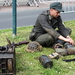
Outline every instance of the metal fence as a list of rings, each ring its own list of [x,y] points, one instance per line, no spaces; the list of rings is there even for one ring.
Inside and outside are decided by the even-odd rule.
[[[0,6],[10,6],[12,4],[12,0],[0,0]],[[15,0],[17,1],[17,5],[23,5],[27,3],[29,1],[27,0]]]
[[[46,3],[44,2],[49,0],[15,0],[17,1],[17,5],[24,5],[28,3],[28,5],[33,6],[38,6],[38,3]],[[10,6],[12,4],[12,0],[0,0],[0,6]]]
[[[75,12],[75,0],[17,0],[17,5],[29,4],[27,5],[32,6],[38,6],[38,3],[44,3],[52,1],[51,2],[53,1],[54,2],[59,2],[57,1],[62,2],[64,11],[67,12]],[[12,0],[0,0],[0,5],[1,5],[4,6],[2,5],[7,6],[12,4]]]

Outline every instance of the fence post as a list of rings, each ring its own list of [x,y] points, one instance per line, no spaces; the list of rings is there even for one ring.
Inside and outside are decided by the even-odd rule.
[[[17,19],[16,6],[16,2],[18,1],[14,0],[12,2],[12,10],[13,8],[12,13],[13,20],[12,23],[13,21],[12,25],[13,27],[12,26],[13,30],[13,37],[16,36],[17,28]]]

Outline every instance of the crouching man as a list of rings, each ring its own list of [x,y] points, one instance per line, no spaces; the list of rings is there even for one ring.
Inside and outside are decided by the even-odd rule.
[[[32,30],[30,35],[29,38],[31,41],[35,41],[39,43],[40,45],[45,46],[49,46],[49,47],[53,45],[55,43],[60,40],[61,41],[67,42],[73,45],[74,45],[74,40],[69,36],[71,33],[71,29],[69,28],[67,28],[63,25],[62,20],[60,14],[60,12],[64,12],[62,8],[62,3],[58,2],[55,2],[50,4],[50,9],[42,12],[38,17],[35,24],[33,29]],[[58,30],[56,30],[57,27]]]

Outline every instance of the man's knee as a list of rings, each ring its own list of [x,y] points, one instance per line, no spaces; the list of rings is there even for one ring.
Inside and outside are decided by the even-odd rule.
[[[49,46],[53,44],[54,43],[54,39],[51,35],[47,34],[43,34],[45,35],[40,36],[35,40],[43,46]]]
[[[51,46],[53,43],[54,45],[55,39],[50,35],[48,35],[48,40],[46,42],[47,46]]]

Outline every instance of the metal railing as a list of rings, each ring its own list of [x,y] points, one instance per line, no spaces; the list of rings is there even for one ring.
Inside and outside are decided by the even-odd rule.
[[[8,6],[12,5],[12,0],[0,0],[0,6]],[[17,5],[21,4],[25,4],[29,1],[27,0],[15,0],[17,1]]]
[[[37,6],[39,2],[40,3],[45,3],[45,1],[50,1],[48,0],[15,0],[17,1],[17,5],[20,5],[29,3],[30,6]],[[0,5],[4,6],[2,5],[7,6],[8,6],[12,4],[12,0],[0,0]]]
[[[75,0],[17,0],[17,4],[18,6],[21,5],[25,4],[29,6],[39,6],[39,3],[45,3],[48,2],[46,3],[51,2],[62,2],[64,11],[67,12],[75,12]],[[2,3],[2,6],[10,6],[12,4],[12,0],[0,0],[0,6]]]

